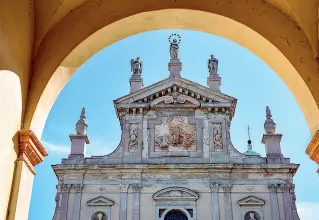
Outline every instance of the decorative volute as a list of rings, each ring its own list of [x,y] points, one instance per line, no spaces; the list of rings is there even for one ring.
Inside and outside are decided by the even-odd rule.
[[[78,134],[85,135],[87,131],[87,127],[88,127],[86,120],[86,110],[83,106],[81,113],[80,119],[78,121],[76,125],[76,133]]]
[[[264,125],[264,127],[266,134],[275,134],[276,129],[276,125],[273,120],[272,117],[270,108],[267,105],[266,110],[266,119]]]

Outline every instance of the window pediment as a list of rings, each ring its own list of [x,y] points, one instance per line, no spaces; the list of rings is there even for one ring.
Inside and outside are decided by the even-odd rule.
[[[87,201],[88,206],[111,206],[115,203],[114,202],[102,196],[100,196],[98,197],[93,199],[88,201],[88,203]]]
[[[241,206],[263,206],[265,203],[265,201],[256,197],[252,196],[248,196],[250,197],[247,197],[238,201],[237,203]]]
[[[160,190],[153,195],[153,198],[155,201],[160,200],[182,200],[195,201],[199,198],[199,194],[196,192],[192,190],[186,188],[180,187],[171,187]]]

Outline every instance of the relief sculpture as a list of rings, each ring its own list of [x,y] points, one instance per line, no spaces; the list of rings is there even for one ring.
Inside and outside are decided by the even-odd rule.
[[[213,124],[213,145],[214,151],[221,151],[223,150],[222,137],[222,131],[221,127],[222,128],[221,124]]]
[[[163,117],[161,125],[155,125],[155,151],[196,151],[195,138],[195,125],[189,124],[187,116],[172,116],[168,117]]]
[[[131,152],[135,152],[137,150],[138,146],[138,124],[131,124],[130,127],[130,133],[129,138],[128,151]]]

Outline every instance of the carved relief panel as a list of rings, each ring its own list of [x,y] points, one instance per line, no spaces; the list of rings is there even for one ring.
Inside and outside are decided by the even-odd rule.
[[[222,124],[220,123],[215,123],[214,122],[212,131],[213,135],[212,133],[213,143],[213,151],[215,152],[219,152],[223,151],[223,143],[222,128]]]
[[[168,116],[162,118],[162,123],[158,125],[155,125],[155,151],[159,152],[163,151],[167,151],[171,152],[175,151],[196,151],[196,126],[189,123],[189,118],[186,116]]]
[[[139,128],[139,124],[135,123],[131,124],[130,125],[129,132],[128,149],[129,152],[133,152],[137,151],[138,147],[138,140]]]

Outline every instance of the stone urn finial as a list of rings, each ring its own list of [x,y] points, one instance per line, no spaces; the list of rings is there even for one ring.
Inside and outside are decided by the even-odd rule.
[[[270,108],[267,105],[266,110],[266,119],[264,125],[264,127],[266,134],[275,134],[276,129],[276,125],[273,120],[272,117]]]
[[[86,117],[86,110],[83,106],[81,113],[80,119],[78,121],[76,125],[76,133],[78,134],[85,135],[87,130],[88,124],[87,126]]]

